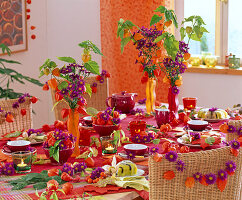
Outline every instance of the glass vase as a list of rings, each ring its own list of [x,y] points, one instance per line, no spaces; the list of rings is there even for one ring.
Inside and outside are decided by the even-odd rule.
[[[151,114],[151,112],[154,112],[155,107],[156,95],[155,90],[156,84],[156,80],[153,78],[149,78],[147,82],[146,89],[146,109],[148,114]]]
[[[170,113],[173,113],[178,120],[178,109],[179,105],[178,94],[174,94],[172,91],[172,86],[169,87],[168,96],[168,107],[170,111]]]
[[[70,109],[67,122],[67,128],[69,133],[73,133],[71,134],[76,137],[75,145],[74,150],[72,156],[72,157],[76,157],[76,156],[80,155],[79,142],[80,138],[79,127],[79,112],[75,109]]]

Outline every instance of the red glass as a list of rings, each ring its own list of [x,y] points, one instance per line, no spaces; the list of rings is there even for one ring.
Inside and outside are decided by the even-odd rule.
[[[166,124],[170,122],[170,111],[167,109],[155,109],[156,116],[155,114],[155,116],[158,127],[159,127],[159,129],[162,124]]]
[[[129,128],[132,136],[133,134],[138,134],[142,131],[145,131],[146,130],[146,126],[147,122],[143,121],[133,121],[129,122]]]
[[[80,138],[79,145],[84,146],[90,146],[90,139],[92,130],[87,129],[90,127],[87,128],[83,127],[81,127],[79,128],[80,134]]]
[[[171,113],[174,113],[175,117],[178,118],[178,109],[179,105],[178,94],[174,94],[172,91],[172,86],[170,86],[168,93],[168,101],[169,107],[168,107]]]
[[[191,110],[195,109],[196,108],[197,98],[193,97],[195,98],[191,97],[186,97],[184,98],[183,99],[183,103],[184,109]]]

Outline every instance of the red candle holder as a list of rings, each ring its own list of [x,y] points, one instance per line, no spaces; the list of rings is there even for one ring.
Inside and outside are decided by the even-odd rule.
[[[129,127],[131,134],[132,135],[139,134],[141,132],[146,130],[146,126],[147,122],[143,121],[132,121],[130,122],[129,123]]]
[[[184,109],[191,110],[195,109],[196,108],[197,98],[193,97],[184,97],[183,99],[183,103]]]

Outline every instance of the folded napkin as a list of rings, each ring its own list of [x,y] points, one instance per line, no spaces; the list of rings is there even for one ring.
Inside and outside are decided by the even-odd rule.
[[[148,191],[149,191],[149,181],[144,178],[146,177],[138,176],[136,177],[116,177],[116,179],[114,183],[118,186],[121,187],[125,188],[130,187],[135,189],[139,191],[143,190]]]

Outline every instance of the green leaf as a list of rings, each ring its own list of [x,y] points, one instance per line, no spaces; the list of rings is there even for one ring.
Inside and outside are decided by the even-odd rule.
[[[45,177],[48,176],[48,171],[46,170],[44,170],[39,173]]]
[[[103,56],[103,55],[99,48],[93,43],[89,40],[85,40],[87,41],[83,41],[83,42],[78,44],[79,46],[85,49],[90,50],[91,50],[95,53]]]
[[[39,196],[37,189],[36,191],[35,189],[35,194],[38,198]]]
[[[17,132],[10,133],[3,137],[9,138],[13,137],[17,137],[21,135],[23,133],[20,131],[15,131]]]
[[[49,68],[54,68],[58,65],[53,61],[50,61],[48,65]]]
[[[40,196],[39,200],[46,200],[48,199],[44,196]]]
[[[13,190],[20,190],[24,188],[28,185],[27,182],[21,182],[15,185],[14,186],[12,189]]]
[[[160,139],[155,139],[153,140],[153,144],[159,145],[158,144],[160,143]]]
[[[58,86],[58,89],[61,90],[67,87],[68,87],[68,82],[66,81],[61,82]]]
[[[162,16],[159,16],[155,14],[156,15],[153,15],[152,19],[151,17],[150,26],[151,26],[155,24],[161,20],[162,18]]]
[[[197,37],[197,36],[194,32],[191,36],[191,39],[195,41],[201,41],[201,39]]]
[[[200,27],[198,26],[194,26],[194,28],[193,28],[195,32],[195,33],[200,40],[201,38],[203,34],[204,33],[200,32]]]
[[[167,9],[163,6],[159,6],[158,8],[153,11],[157,12],[164,13]]]
[[[47,183],[45,182],[40,182],[35,184],[34,183],[33,187],[36,191],[37,190],[43,189],[47,187]]]
[[[154,41],[154,43],[156,43],[162,40],[168,36],[169,34],[170,33],[166,32],[164,33],[160,36],[157,37]]]
[[[96,113],[100,112],[96,109],[92,107],[88,107],[86,110],[86,113],[91,116],[94,116],[98,114]]]
[[[124,47],[131,39],[131,37],[125,37],[127,38],[123,38],[121,41],[121,53],[123,53]]]
[[[194,17],[196,21],[199,26],[203,24],[204,25],[206,25],[203,20],[201,16],[196,16]]]
[[[50,157],[52,157],[55,151],[55,149],[52,145],[49,149],[49,153]]]
[[[184,31],[186,31],[184,27],[181,27],[180,30],[181,40],[185,40],[184,39],[186,35],[186,32]]]
[[[53,157],[58,163],[59,161],[59,147],[57,151],[55,151],[55,154],[54,152]]]
[[[205,32],[209,33],[205,27],[200,27],[200,32]]]
[[[86,83],[85,82],[86,91],[89,95],[91,98],[92,94],[92,90],[90,84]]]
[[[176,15],[174,11],[175,10],[170,10],[172,17],[173,24],[174,24],[177,29],[178,27],[177,16]]]
[[[186,22],[193,22],[193,19],[196,17],[194,16],[189,16],[191,17],[185,18],[184,19],[182,23],[183,24]]]
[[[71,57],[58,57],[59,60],[69,63],[76,63],[75,59],[74,59]]]
[[[99,72],[99,66],[97,62],[93,61],[88,61],[88,62],[84,64],[84,67],[89,71],[94,74],[99,74],[97,75],[101,74]]]
[[[164,21],[168,21],[172,19],[172,15],[170,11],[168,10],[165,11],[165,16],[166,20]]]
[[[12,60],[8,60],[6,59],[0,58],[0,62],[4,62],[12,64],[22,64],[20,62]]]
[[[205,142],[210,145],[211,145],[215,142],[215,138],[213,137],[209,137],[205,139]]]
[[[61,141],[62,140],[57,140],[54,145],[54,148],[56,148],[59,144]]]

